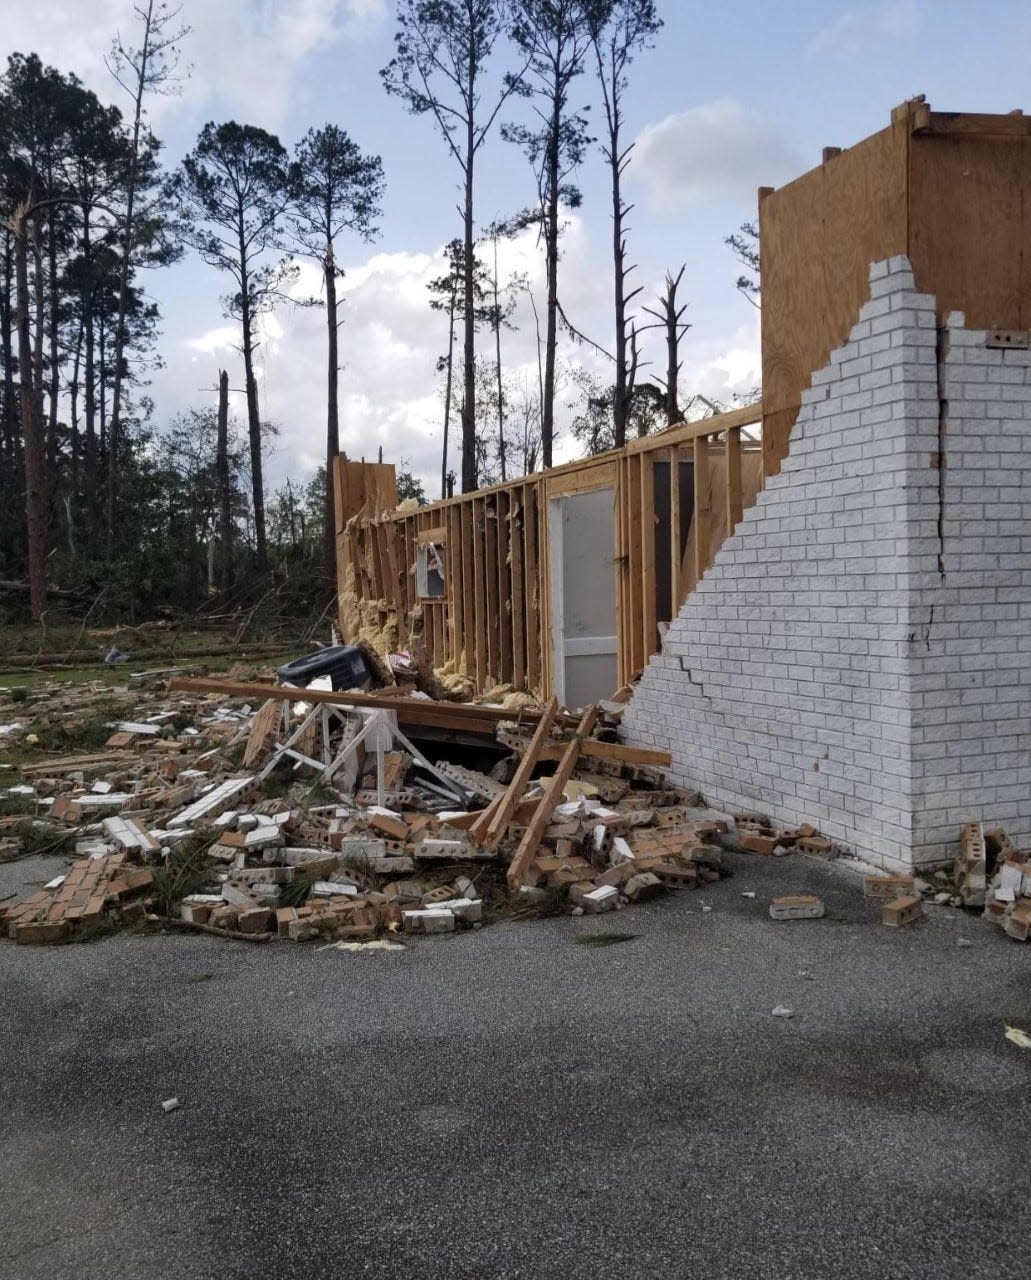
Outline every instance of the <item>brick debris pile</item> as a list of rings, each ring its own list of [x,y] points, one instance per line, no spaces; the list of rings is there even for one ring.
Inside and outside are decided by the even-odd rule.
[[[666,786],[661,769],[638,760],[655,757],[614,741],[621,706],[593,707],[577,720],[551,706],[499,714],[482,771],[439,759],[429,771],[421,752],[357,745],[337,768],[341,744],[361,737],[363,695],[333,695],[335,721],[321,748],[316,733],[293,728],[310,708],[297,705],[304,691],[279,692],[259,704],[234,709],[216,694],[134,693],[128,718],[112,720],[103,750],[22,764],[22,781],[0,793],[0,798],[19,802],[23,813],[0,816],[0,859],[44,847],[74,856],[68,871],[26,897],[0,906],[0,929],[18,943],[48,943],[88,936],[91,930],[155,919],[256,941],[274,937],[365,941],[385,932],[437,933],[478,926],[499,913],[532,914],[544,911],[608,912],[663,892],[712,883],[727,873],[719,846],[729,824],[704,814],[697,797]],[[396,699],[394,720],[428,714],[425,700]],[[448,716],[482,725],[483,708],[452,705]],[[51,712],[59,714],[64,695],[53,694]],[[73,715],[82,691],[68,691]]]

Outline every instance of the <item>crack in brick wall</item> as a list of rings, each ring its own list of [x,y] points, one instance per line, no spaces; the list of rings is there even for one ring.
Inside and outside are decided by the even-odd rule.
[[[663,652],[651,660],[624,719],[628,740],[671,750],[674,779],[727,808],[764,808],[783,821],[811,821],[870,861],[894,868],[925,864],[950,856],[962,822],[972,817],[1007,826],[1018,843],[1031,835],[1031,537],[1023,536],[1031,472],[1031,351],[986,349],[984,332],[965,330],[962,316],[951,315],[939,333],[934,299],[917,293],[906,258],[872,265],[871,293],[847,342],[811,380],[782,470],[767,485],[668,630]]]

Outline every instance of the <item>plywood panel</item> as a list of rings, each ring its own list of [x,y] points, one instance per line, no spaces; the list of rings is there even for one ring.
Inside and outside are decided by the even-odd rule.
[[[778,471],[801,398],[813,372],[825,366],[832,350],[845,340],[868,293],[869,263],[906,251],[906,167],[909,127],[907,123],[889,127],[760,200],[760,232],[762,263],[762,320],[764,447],[767,475]]]
[[[960,309],[969,327],[1026,329],[1031,326],[1031,300],[1028,295],[1031,254],[1031,138],[968,135],[940,136],[932,134],[912,137],[910,157],[910,255],[918,287],[937,296],[939,316]]]

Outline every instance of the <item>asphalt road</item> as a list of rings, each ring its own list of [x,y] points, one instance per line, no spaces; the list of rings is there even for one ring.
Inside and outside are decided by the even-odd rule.
[[[628,1277],[1024,1279],[1031,1225],[1031,1053],[1004,1040],[1005,1023],[1031,1028],[1031,946],[1020,946],[980,919],[939,907],[906,931],[883,929],[849,873],[810,862],[737,857],[733,880],[605,917],[502,924],[449,938],[420,940],[403,953],[353,955],[298,945],[249,946],[200,936],[118,936],[91,944],[42,949],[0,944],[0,1275],[17,1280],[288,1277],[624,1280]],[[824,893],[828,919],[776,925],[765,914],[770,895],[810,889]],[[634,939],[604,949],[574,944],[580,933],[625,929]],[[46,869],[18,864],[17,878],[39,878]],[[182,1107],[166,1115],[159,1103],[174,1095]],[[791,1020],[770,1016],[777,1004],[793,1008]]]

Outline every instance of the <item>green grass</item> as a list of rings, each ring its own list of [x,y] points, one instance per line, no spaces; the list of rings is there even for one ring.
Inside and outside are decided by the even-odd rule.
[[[76,831],[55,824],[27,819],[17,824],[5,834],[20,841],[21,849],[19,857],[38,856],[70,850],[73,846]]]
[[[192,894],[201,892],[212,883],[214,876],[214,863],[207,855],[207,845],[192,841],[188,841],[171,849],[165,864],[154,870],[152,891],[154,909],[159,914],[167,916],[178,916],[182,899]]]

